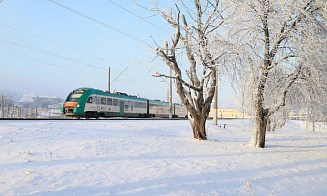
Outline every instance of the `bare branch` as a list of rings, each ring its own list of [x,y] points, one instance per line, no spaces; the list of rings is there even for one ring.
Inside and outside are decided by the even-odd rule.
[[[158,73],[155,74],[151,76],[156,77],[160,77],[171,78],[179,81],[184,85],[187,87],[192,89],[196,91],[201,91],[201,89],[194,86],[186,82],[179,76],[178,75],[174,76],[169,76],[164,74]]]

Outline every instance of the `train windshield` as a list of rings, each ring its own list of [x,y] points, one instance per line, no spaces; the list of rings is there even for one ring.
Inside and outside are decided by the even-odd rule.
[[[70,95],[68,101],[78,101],[78,100],[84,92],[85,91],[73,91]]]

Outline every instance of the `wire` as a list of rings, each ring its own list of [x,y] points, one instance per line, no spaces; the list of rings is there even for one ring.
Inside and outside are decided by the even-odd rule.
[[[33,50],[39,52],[45,53],[49,55],[52,55],[51,52],[44,51],[41,49],[36,48],[32,46],[29,46],[29,47],[13,42],[5,40],[0,39],[0,43],[4,44],[5,45],[12,50],[17,53],[25,57],[21,57],[5,53],[1,52],[0,53],[4,54],[8,56],[12,56],[18,58],[41,63],[53,66],[56,66],[65,69],[76,71],[86,74],[88,74],[88,73],[65,67],[57,65],[52,63],[48,63],[43,61],[40,61],[34,58],[29,57],[26,55],[12,48],[9,44],[27,49]],[[137,80],[143,81],[147,81],[151,83],[150,81],[143,78],[138,78],[133,75],[128,75],[129,78],[133,78]],[[117,78],[124,72],[125,72],[128,67],[122,71],[112,82],[117,81]],[[67,60],[71,60],[69,58],[60,56],[58,57],[63,58]],[[90,74],[91,75],[99,76],[101,77],[105,77],[103,76],[102,76],[94,74]],[[59,56],[54,55],[53,56],[57,57]],[[90,65],[88,66],[93,66],[91,65]]]
[[[19,52],[8,45],[9,44],[39,52],[58,57],[58,55],[55,55],[54,53],[43,50],[32,46],[19,38],[6,28],[7,27],[14,29],[33,36],[49,42],[54,43],[61,46],[66,47],[73,50],[93,56],[100,59],[104,59],[103,58],[75,49],[71,47],[60,44],[39,36],[11,26],[3,23],[0,23],[5,30],[18,40],[22,42],[27,45],[27,46],[6,40],[0,40],[0,42],[7,46],[8,47],[12,50],[21,55],[26,57],[27,58],[19,57],[20,58],[27,59],[32,61],[40,62],[33,58],[29,57],[26,55],[20,52]],[[128,77],[143,81],[147,81],[143,78],[138,78],[133,75],[129,75]],[[65,57],[59,55],[59,59],[60,58],[63,58],[67,60],[71,60],[69,58]],[[43,62],[40,63],[51,65],[53,65],[54,64]],[[100,69],[105,70],[107,70],[106,69],[99,67]],[[93,65],[90,65],[86,64],[86,65],[91,66]],[[123,66],[125,65],[121,64],[119,64]],[[76,61],[80,63],[82,62]],[[117,64],[119,63],[113,62]],[[75,61],[77,60],[72,60]],[[86,72],[81,72],[84,73]]]
[[[111,84],[117,80],[128,68],[129,67],[126,68],[114,79],[110,82]]]
[[[79,15],[100,25],[115,31],[130,38],[135,40],[152,48],[150,44],[147,42],[139,38],[120,30],[100,21],[93,18],[77,11],[54,1],[52,0],[47,0],[53,3],[74,13]],[[17,46],[36,51],[44,53],[50,55],[58,57],[56,58],[61,58],[72,61],[99,68],[99,67],[91,65],[76,61],[67,57],[62,56],[52,52],[47,51],[31,46],[28,44],[24,42],[27,45],[29,45],[29,47],[16,43],[5,40],[2,40],[2,43],[6,42]],[[22,32],[33,36],[47,41],[76,51],[104,60],[111,61],[88,53],[82,51],[50,40],[31,33],[25,31],[8,25],[3,23],[0,23],[0,25],[3,25],[8,27]],[[49,65],[60,67],[60,66],[52,63],[49,63],[30,58],[26,58],[8,54],[1,52],[0,53],[7,55],[16,57]],[[83,73],[88,74],[90,73],[87,73],[72,69],[64,67],[61,67],[62,68],[80,72]],[[139,80],[144,80],[144,78],[141,79],[133,76],[128,76]],[[147,20],[141,18],[137,16],[139,18],[145,21]],[[147,21],[150,25],[151,23]],[[116,64],[120,64],[115,62],[114,62]],[[27,55],[21,54],[25,56]],[[103,69],[105,68],[101,68],[99,69]],[[94,75],[96,74],[91,74]],[[102,77],[104,76],[99,76]]]
[[[91,17],[75,10],[66,6],[63,5],[57,2],[52,0],[47,0],[57,5],[70,11],[83,17],[100,25],[117,32],[123,35],[141,43],[150,47],[150,48],[154,48],[150,46],[152,45],[151,44],[141,39],[123,31],[113,27],[105,23]]]
[[[137,15],[131,11],[130,11],[114,2],[110,0],[106,0],[109,2],[113,4],[123,10],[133,15],[142,20],[155,27],[167,33],[169,33],[168,31],[162,28],[157,25],[156,25],[153,23],[152,23],[149,21]]]
[[[14,57],[16,58],[20,58],[22,59],[36,62],[49,65],[57,67],[64,69],[73,70],[71,71],[78,72],[90,75],[94,75],[100,77],[107,78],[105,77],[100,75],[94,74],[87,72],[83,72],[79,70],[71,69],[72,68],[62,67],[62,66],[51,63],[46,62],[38,60],[28,57],[25,55],[23,55],[27,57],[16,56],[16,55],[9,54],[2,52],[0,52],[0,54],[1,54]]]
[[[107,70],[104,68],[89,64],[79,61],[74,60],[64,56],[58,54],[53,52],[51,52],[41,49],[31,46],[26,46],[21,44],[6,40],[2,39],[0,39],[0,42],[5,43],[6,43],[20,47],[31,50],[45,54],[50,55],[55,57],[60,58],[71,61],[73,62],[82,64],[88,66],[97,68],[103,70]]]
[[[80,50],[78,49],[73,48],[69,46],[58,43],[42,37],[25,31],[9,25],[2,23],[0,23],[0,24],[5,29],[12,35],[17,39],[28,45],[30,45],[18,38],[14,35],[6,28],[4,26],[11,28],[24,33],[38,38],[49,42],[63,47],[68,48],[75,51],[94,57],[98,59],[106,61],[119,65],[126,66],[120,63],[116,62],[115,62],[111,60],[105,59],[105,58],[94,55]]]
[[[167,33],[168,35],[169,33],[169,31],[160,27],[157,25],[139,16],[131,11],[130,11],[114,2],[111,0],[106,0],[109,2],[113,4],[123,10],[133,15],[142,20],[155,27]],[[182,49],[187,47],[175,47],[175,49]],[[193,46],[198,44],[192,44],[192,46]]]

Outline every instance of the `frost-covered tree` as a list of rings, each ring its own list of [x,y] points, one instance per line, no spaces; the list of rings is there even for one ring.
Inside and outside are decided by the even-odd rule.
[[[320,47],[327,47],[320,42],[326,43],[326,0],[280,0],[276,1],[262,0],[241,0],[234,3],[237,12],[234,16],[234,21],[229,27],[229,38],[234,44],[237,57],[235,63],[238,73],[238,83],[245,101],[245,105],[251,109],[251,113],[254,117],[254,127],[252,133],[251,144],[257,147],[265,147],[266,128],[270,117],[277,116],[286,116],[284,115],[277,115],[286,104],[291,103],[292,97],[289,92],[296,87],[300,89],[304,87],[308,92],[303,92],[302,97],[312,94],[309,90],[315,91],[315,94],[326,93],[326,91],[319,92],[323,84],[318,82],[322,75],[326,75],[324,61],[326,57],[323,49],[319,50]]]
[[[219,0],[195,0],[193,1],[181,1],[172,8],[168,10],[160,10],[162,18],[175,30],[175,34],[161,47],[157,47],[157,54],[162,60],[173,72],[172,76],[161,73],[156,73],[157,77],[173,78],[175,80],[177,92],[183,104],[186,108],[189,114],[188,116],[192,126],[194,139],[206,139],[207,137],[205,126],[207,118],[209,114],[212,101],[214,95],[217,77],[217,68],[224,53],[221,47],[223,45],[220,37],[219,30],[224,23],[223,13],[224,7],[221,5]],[[183,70],[182,63],[185,67],[185,59],[188,65],[185,71]]]
[[[292,103],[294,107],[306,112],[306,120],[314,123],[317,121],[327,121],[327,76],[327,60],[326,56],[327,52],[327,34],[325,28],[325,33],[323,34],[320,33],[316,35],[318,39],[317,39],[315,44],[311,43],[306,46],[306,54],[307,64],[310,64],[311,66],[305,69],[302,73],[299,81],[296,81],[292,88],[291,87],[290,94],[293,96]]]

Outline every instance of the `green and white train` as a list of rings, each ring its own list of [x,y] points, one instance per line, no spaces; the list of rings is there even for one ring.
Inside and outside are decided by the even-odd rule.
[[[124,93],[109,93],[111,92],[90,88],[79,88],[74,90],[68,95],[62,108],[61,109],[62,113],[68,117],[83,118],[115,117],[137,117],[141,118],[162,117],[169,117],[169,104],[170,103],[156,100],[151,100],[128,95]],[[177,117],[185,117],[187,114],[185,107],[181,105],[177,104],[173,104],[173,109],[172,116],[176,118]]]

